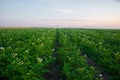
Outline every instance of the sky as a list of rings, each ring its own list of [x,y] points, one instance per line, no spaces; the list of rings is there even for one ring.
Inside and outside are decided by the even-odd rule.
[[[50,27],[48,26],[57,27],[55,26],[62,27],[83,27],[107,28],[119,28],[120,30],[120,0],[0,0],[0,26],[33,26],[38,27],[36,26],[44,27],[42,26]]]

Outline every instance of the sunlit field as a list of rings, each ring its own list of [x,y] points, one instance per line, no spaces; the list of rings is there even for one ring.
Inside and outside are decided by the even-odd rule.
[[[0,28],[0,80],[120,80],[120,30],[100,29],[95,29],[65,28]]]

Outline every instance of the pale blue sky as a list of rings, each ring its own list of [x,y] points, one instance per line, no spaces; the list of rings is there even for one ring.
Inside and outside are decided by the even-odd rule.
[[[55,25],[62,26],[108,26],[106,27],[111,26],[120,27],[120,1],[118,0],[0,0],[0,25],[11,26],[57,26]]]

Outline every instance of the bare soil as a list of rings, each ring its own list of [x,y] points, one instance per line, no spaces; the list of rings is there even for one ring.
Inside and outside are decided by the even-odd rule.
[[[89,58],[86,54],[82,53],[81,55],[86,56],[87,63],[89,66],[93,66],[97,71],[98,72],[98,76],[101,74],[102,74],[102,77],[103,79],[102,80],[109,80],[110,75],[108,73],[106,73],[103,70],[101,66],[99,66],[95,63],[96,62],[91,59],[91,58]],[[101,80],[101,79],[100,80]]]
[[[59,58],[57,54],[57,49],[59,45],[58,40],[58,30],[56,33],[56,38],[54,46],[55,51],[54,49],[53,56],[51,56],[55,58],[55,61],[48,66],[48,68],[50,72],[49,73],[45,73],[44,76],[47,80],[59,80],[61,77],[61,66]]]

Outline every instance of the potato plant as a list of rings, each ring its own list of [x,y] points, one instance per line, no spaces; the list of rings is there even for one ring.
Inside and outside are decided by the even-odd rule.
[[[52,62],[54,61],[54,58],[51,57],[53,52],[54,44],[55,35],[56,31],[55,29],[36,29],[32,28],[34,29],[1,29],[0,32],[0,77],[1,79],[16,80],[42,80],[44,79],[43,75],[44,73],[49,71],[46,67]]]
[[[108,72],[106,73],[110,74],[110,79],[113,80],[119,80],[120,78],[120,68],[119,70],[120,64],[120,55],[119,57],[120,53],[120,30],[98,30],[92,29],[94,30],[86,29],[67,29],[65,30],[66,29],[62,30],[67,34],[70,34],[68,35],[72,37],[70,38],[72,42],[70,43],[75,43],[79,49],[80,49],[82,53],[86,54],[92,59],[96,62],[97,65],[102,67],[103,71],[104,72]]]
[[[119,80],[120,78],[120,30],[110,30],[90,29],[77,29],[47,28],[11,28],[7,29],[1,28],[0,31],[0,79],[3,80],[44,80],[51,79],[51,77],[55,77],[56,75],[51,76],[52,72],[54,75],[55,71],[56,70],[51,70],[54,69],[60,69],[55,72],[60,71],[59,75],[59,80],[103,80],[105,79],[99,78],[103,75],[99,74],[95,67],[90,65],[87,61],[87,60],[86,56],[83,56],[83,54],[92,59],[96,64],[96,65],[101,67],[103,73],[105,72],[109,74],[109,80]],[[53,64],[54,66],[55,67],[49,65]],[[58,64],[57,62],[59,62],[59,66]]]
[[[68,80],[81,80],[79,79],[84,80],[97,80],[99,79],[97,74],[98,74],[94,67],[92,66],[88,66],[88,63],[87,65],[85,57],[80,55],[81,53],[80,49],[76,46],[75,42],[72,42],[71,40],[71,36],[69,36],[68,32],[67,34],[65,30],[59,30],[59,37],[60,35],[59,40],[59,44],[60,46],[58,52],[59,58],[63,67],[62,69],[62,73],[66,76],[65,79]]]

